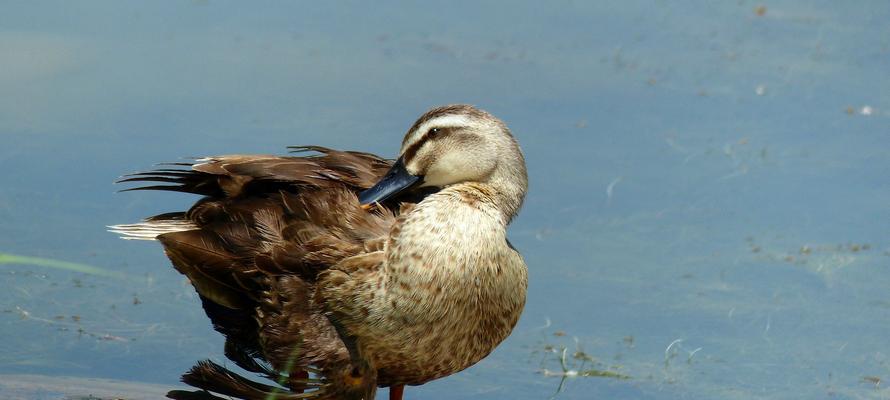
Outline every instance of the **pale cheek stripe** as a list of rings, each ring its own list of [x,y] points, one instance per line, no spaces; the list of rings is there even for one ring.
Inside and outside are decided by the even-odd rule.
[[[433,127],[446,129],[451,128],[464,127],[470,125],[469,119],[461,115],[446,115],[431,119],[422,125],[413,132],[412,136],[416,138],[411,144],[405,147],[405,151],[402,154],[403,158],[403,162],[407,164],[416,154],[428,138],[428,130]]]

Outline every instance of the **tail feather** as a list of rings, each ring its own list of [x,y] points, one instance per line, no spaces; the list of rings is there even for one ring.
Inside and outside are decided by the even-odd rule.
[[[176,390],[172,390],[174,391],[169,391],[166,395],[167,398],[175,400],[231,400],[216,396],[208,392],[203,390],[194,391]]]
[[[138,223],[113,225],[107,226],[109,232],[115,233],[119,234],[121,239],[130,240],[155,240],[158,236],[169,233],[180,232],[198,229],[197,225],[186,219],[182,213],[175,213],[179,215],[166,214],[164,219],[153,217]]]
[[[285,400],[309,399],[318,397],[321,393],[317,390],[307,393],[294,393],[281,388],[252,381],[240,376],[209,360],[204,360],[195,365],[191,370],[182,376],[182,381],[188,385],[223,395],[246,399],[264,400],[271,398]]]

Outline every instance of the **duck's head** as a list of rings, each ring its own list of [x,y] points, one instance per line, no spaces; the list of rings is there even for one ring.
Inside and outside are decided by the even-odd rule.
[[[442,188],[459,183],[475,182],[488,185],[499,195],[508,214],[512,217],[522,203],[527,187],[527,176],[524,158],[517,143],[504,123],[489,113],[469,105],[448,105],[431,109],[420,117],[408,131],[402,143],[399,158],[385,177],[374,186],[360,194],[360,202],[365,205],[381,202],[397,194],[413,188],[424,187]]]

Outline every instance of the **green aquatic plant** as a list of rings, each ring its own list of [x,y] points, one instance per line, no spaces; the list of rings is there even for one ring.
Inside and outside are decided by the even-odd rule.
[[[27,265],[32,265],[62,270],[72,271],[92,275],[116,278],[125,278],[125,275],[119,272],[111,271],[98,267],[85,264],[53,259],[38,257],[26,256],[0,252],[0,264]]]
[[[582,348],[578,339],[574,338],[576,349],[571,354],[568,347],[564,345],[544,345],[544,352],[556,355],[556,360],[559,362],[560,370],[550,370],[545,368],[540,371],[543,376],[548,377],[560,377],[560,382],[555,392],[550,398],[551,400],[555,399],[563,390],[568,379],[583,377],[602,378],[607,378],[621,380],[628,380],[633,378],[629,375],[619,372],[623,367],[616,365],[610,366],[603,363],[587,353]],[[553,336],[562,337],[567,335],[562,331],[555,331]]]

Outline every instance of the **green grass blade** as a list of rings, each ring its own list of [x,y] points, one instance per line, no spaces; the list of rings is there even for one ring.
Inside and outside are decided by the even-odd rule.
[[[106,277],[119,278],[123,278],[126,276],[119,272],[106,270],[102,268],[84,264],[46,258],[17,255],[13,254],[0,252],[0,264],[32,265],[50,268],[65,270]]]

